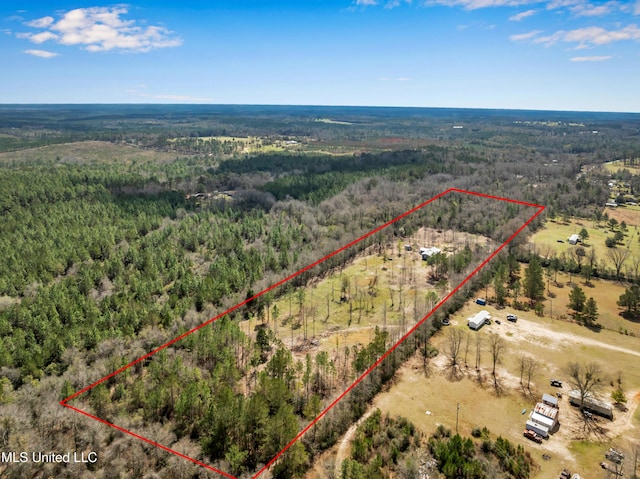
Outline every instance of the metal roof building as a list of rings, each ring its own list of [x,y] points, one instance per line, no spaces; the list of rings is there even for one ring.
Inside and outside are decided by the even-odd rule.
[[[485,321],[491,317],[489,312],[485,310],[482,310],[472,317],[468,318],[468,326],[472,329],[477,330],[481,328],[485,323]]]

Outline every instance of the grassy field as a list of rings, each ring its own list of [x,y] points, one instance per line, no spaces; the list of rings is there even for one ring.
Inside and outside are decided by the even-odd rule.
[[[591,279],[591,286],[587,286],[583,278],[572,275],[570,284],[568,275],[564,273],[557,273],[557,285],[551,280],[549,289],[546,291],[545,314],[554,318],[567,319],[572,320],[568,306],[569,302],[568,295],[574,285],[582,288],[587,298],[593,297],[596,302],[599,314],[598,322],[606,329],[620,333],[634,334],[640,338],[640,323],[627,320],[618,314],[623,310],[617,306],[617,301],[626,289],[627,284],[596,279]]]
[[[206,137],[197,137],[198,143],[203,144],[215,141],[222,143],[226,143],[233,144],[236,153],[262,153],[279,152],[293,149],[300,144],[297,143],[293,144],[288,144],[282,140],[268,140],[264,138],[252,136],[245,137],[223,136],[210,136]],[[168,140],[171,144],[183,139],[187,139],[191,140],[191,138],[173,138]]]
[[[0,153],[0,162],[13,161],[23,162],[44,161],[53,161],[57,159],[61,162],[82,164],[93,163],[113,163],[124,164],[154,162],[167,162],[175,160],[175,153],[166,153],[143,149],[125,145],[99,141],[86,141],[54,145],[11,152]]]
[[[608,162],[604,164],[604,168],[611,173],[615,173],[625,169],[629,171],[630,173],[635,175],[640,174],[640,167],[632,165],[625,166],[624,160],[613,160],[615,161]]]
[[[627,225],[631,225],[635,227],[640,226],[640,205],[627,205],[614,208],[607,208],[606,212],[609,218],[613,218],[619,222],[625,221]]]
[[[640,444],[640,368],[633,365],[640,365],[640,325],[626,320],[620,316],[616,301],[625,288],[625,284],[594,279],[591,286],[585,286],[583,278],[557,273],[557,283],[550,282],[545,303],[545,317],[538,317],[534,313],[495,308],[491,305],[483,306],[470,302],[452,318],[452,325],[444,328],[432,339],[432,343],[441,353],[430,363],[428,375],[423,370],[421,361],[417,356],[404,365],[390,389],[376,397],[372,406],[394,415],[404,415],[428,436],[441,424],[455,431],[457,404],[461,404],[457,427],[460,433],[469,436],[473,428],[487,426],[494,440],[499,434],[529,450],[540,467],[531,478],[542,479],[557,477],[563,467],[589,478],[608,477],[599,465],[608,447],[616,447],[630,454],[635,444]],[[521,435],[529,413],[544,392],[553,394],[558,390],[549,386],[549,379],[556,378],[565,381],[564,396],[570,390],[566,369],[570,360],[585,364],[594,360],[602,366],[601,397],[607,401],[620,376],[627,399],[628,412],[615,411],[613,421],[602,419],[597,423],[602,429],[596,433],[585,430],[579,411],[563,397],[560,403],[560,430],[540,446],[527,440]],[[574,284],[582,287],[587,297],[595,297],[600,314],[599,321],[604,328],[599,331],[593,331],[572,321],[567,306],[569,292]],[[464,342],[460,359],[463,367],[454,377],[447,368],[447,333],[453,328],[459,328],[469,337],[468,368],[464,360]],[[330,314],[321,348],[335,347],[337,334],[344,334],[349,311],[334,303],[335,313]],[[381,258],[371,257],[357,259],[345,272],[362,289],[367,274],[382,270]],[[499,393],[495,390],[491,373],[491,359],[487,344],[490,333],[497,333],[507,346],[498,367]],[[519,361],[523,353],[536,359],[538,367],[532,379],[531,393],[520,385]],[[364,343],[375,320],[364,315],[360,328],[342,339],[340,344]],[[489,311],[494,321],[477,332],[469,330],[466,325],[467,318],[483,309]],[[339,289],[339,277],[325,279],[312,286],[314,297],[321,298],[331,293],[332,284],[337,296]],[[312,477],[326,477],[323,472],[337,452],[335,448],[322,455],[314,466]],[[380,296],[388,304],[390,300],[390,270],[380,277]],[[484,345],[481,355],[480,376],[475,371],[475,335],[480,335]],[[389,310],[388,324],[398,324],[398,312]],[[506,315],[513,312],[520,318],[516,323],[507,322]],[[288,308],[287,298],[283,298],[281,308]],[[292,307],[294,317],[297,310],[294,296]],[[568,228],[557,235],[569,236]],[[394,269],[402,263],[394,259]]]
[[[448,290],[442,287],[430,284],[427,280],[432,268],[422,261],[417,246],[411,252],[404,249],[404,243],[416,245],[427,244],[439,246],[444,251],[452,251],[468,242],[472,246],[486,244],[485,238],[448,231],[423,230],[412,237],[403,239],[399,257],[397,244],[389,245],[384,255],[371,251],[361,254],[341,271],[337,271],[325,277],[312,281],[305,286],[285,293],[271,307],[268,325],[278,338],[293,351],[299,358],[308,352],[313,356],[321,351],[326,351],[337,357],[344,351],[345,346],[367,345],[374,337],[375,328],[387,329],[390,335],[389,344],[421,320]],[[255,336],[255,320],[242,323],[246,333]],[[277,311],[277,322],[273,317],[274,307]]]
[[[494,322],[474,333],[466,328],[466,319],[481,307],[471,303],[454,318],[454,327],[463,329],[475,343],[475,335],[479,334],[485,342],[491,332],[501,336],[507,345],[506,352],[498,368],[498,377],[503,389],[499,395],[495,392],[491,375],[489,352],[485,349],[482,354],[481,364],[483,381],[479,382],[474,368],[475,346],[471,346],[469,357],[469,369],[453,378],[445,367],[447,359],[444,354],[449,328],[444,328],[432,341],[441,353],[431,367],[431,374],[425,377],[419,361],[410,362],[402,368],[397,381],[389,391],[378,396],[373,404],[388,413],[405,415],[427,435],[432,433],[439,423],[455,430],[457,404],[460,403],[459,426],[460,434],[469,435],[474,427],[488,426],[493,438],[500,434],[530,451],[541,469],[531,477],[539,479],[554,477],[565,467],[587,478],[605,477],[598,463],[604,459],[604,453],[611,445],[629,451],[634,441],[640,441],[640,414],[637,408],[632,417],[617,413],[615,421],[600,420],[605,432],[593,437],[583,432],[577,409],[567,404],[564,398],[560,401],[560,430],[541,445],[534,444],[521,436],[529,412],[542,393],[554,393],[548,382],[552,377],[567,381],[565,370],[568,361],[586,362],[596,360],[604,367],[602,395],[606,398],[613,389],[611,385],[621,370],[623,385],[633,408],[637,407],[640,384],[640,370],[628,367],[631,363],[640,364],[640,357],[623,350],[640,351],[640,340],[608,331],[595,333],[572,323],[537,317],[533,314],[524,313],[516,324],[505,321],[498,325]],[[533,356],[541,365],[533,379],[533,395],[524,394],[519,384],[518,358],[524,353]],[[485,308],[496,318],[504,318],[509,310],[496,310],[490,306]],[[606,345],[614,345],[624,350],[609,349]],[[543,460],[542,454],[552,455],[550,460]]]
[[[541,255],[548,256],[549,252],[559,255],[563,253],[568,256],[580,245],[586,250],[587,258],[594,250],[598,266],[602,260],[607,268],[613,268],[613,263],[608,255],[613,248],[608,248],[605,244],[605,239],[614,235],[603,223],[600,227],[595,227],[593,221],[573,219],[569,223],[555,222],[549,221],[537,232],[531,237],[530,241]],[[636,207],[627,208],[638,208],[638,218],[633,222],[627,221],[628,229],[624,239],[624,244],[617,244],[616,249],[627,248],[629,251],[629,258],[626,263],[627,267],[631,264],[633,257],[640,258],[640,231],[638,227],[640,223],[640,208]],[[583,244],[575,245],[570,245],[567,240],[569,236],[579,233],[583,227],[587,230],[589,237]]]
[[[426,286],[426,276],[429,269],[416,252],[403,251],[401,258],[389,251],[387,255],[393,259],[385,261],[384,257],[373,254],[359,257],[341,271],[321,280],[315,281],[303,288],[287,293],[276,302],[276,307],[279,312],[277,324],[270,325],[281,340],[294,349],[305,349],[305,323],[307,342],[314,339],[320,342],[319,350],[334,350],[359,344],[368,344],[373,337],[375,326],[386,327],[393,333],[408,329],[426,314],[426,294],[435,288]],[[347,285],[343,295],[343,282]]]

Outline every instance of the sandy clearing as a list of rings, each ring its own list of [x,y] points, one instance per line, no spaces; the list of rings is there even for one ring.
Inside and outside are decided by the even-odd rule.
[[[559,349],[574,345],[583,345],[607,349],[618,352],[635,356],[640,357],[640,352],[607,343],[602,341],[571,333],[550,330],[547,327],[520,317],[517,323],[511,325],[505,321],[501,326],[506,327],[493,329],[499,334],[509,340],[532,343],[548,348]],[[584,330],[585,334],[589,334],[589,330]]]

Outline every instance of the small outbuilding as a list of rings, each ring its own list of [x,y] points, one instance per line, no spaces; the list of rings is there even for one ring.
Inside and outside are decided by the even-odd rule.
[[[433,256],[442,252],[442,250],[436,247],[424,247],[420,248],[420,254],[423,260],[427,260],[432,256]]]
[[[491,317],[488,311],[482,310],[472,317],[468,318],[468,325],[471,329],[476,330],[480,329],[485,323]]]
[[[545,393],[542,397],[542,402],[547,405],[557,408],[558,406],[558,398],[551,395]]]
[[[568,239],[569,244],[574,245],[581,241],[581,240],[578,234],[572,234]]]

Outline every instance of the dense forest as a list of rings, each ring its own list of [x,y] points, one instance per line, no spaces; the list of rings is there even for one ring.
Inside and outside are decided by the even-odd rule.
[[[97,464],[12,464],[0,471],[4,478],[46,474],[58,477],[140,477],[152,470],[160,477],[209,477],[207,470],[61,407],[58,402],[415,206],[452,186],[547,206],[546,215],[581,214],[589,217],[608,197],[601,161],[637,155],[638,118],[620,115],[438,110],[223,107],[34,107],[18,112],[6,107],[0,111],[0,246],[4,260],[0,265],[0,436],[4,450],[65,448],[100,451]],[[327,355],[298,359],[264,327],[247,332],[245,321],[263,322],[273,314],[272,302],[291,292],[283,286],[263,296],[77,397],[74,405],[182,453],[242,477],[263,467],[353,379],[379,359],[396,339],[379,329],[370,344],[353,351],[343,366]],[[273,477],[299,477],[319,452],[333,444],[408,356],[427,349],[428,339],[441,320],[496,275],[490,272],[477,277],[320,420],[270,468]],[[480,235],[502,243],[532,214],[519,204],[489,206],[482,198],[456,194],[451,199],[435,202],[426,214],[396,226],[375,240],[393,249],[398,239],[421,226]],[[204,142],[182,141],[180,151],[172,150],[172,138],[261,136],[267,142],[296,140],[298,150],[244,151]],[[360,250],[356,248],[291,282],[297,288],[351,260]],[[528,260],[530,251],[519,251],[522,235],[490,267],[502,279],[513,257]],[[361,467],[347,463],[345,477],[356,477],[379,460],[364,448]],[[395,458],[382,458],[384,467],[408,467],[403,448]],[[452,285],[467,265],[448,264]],[[384,427],[408,428],[389,419]],[[543,219],[537,217],[527,230],[535,230]],[[450,129],[453,123],[466,125],[463,132]],[[318,118],[340,119],[341,124],[321,122]]]

